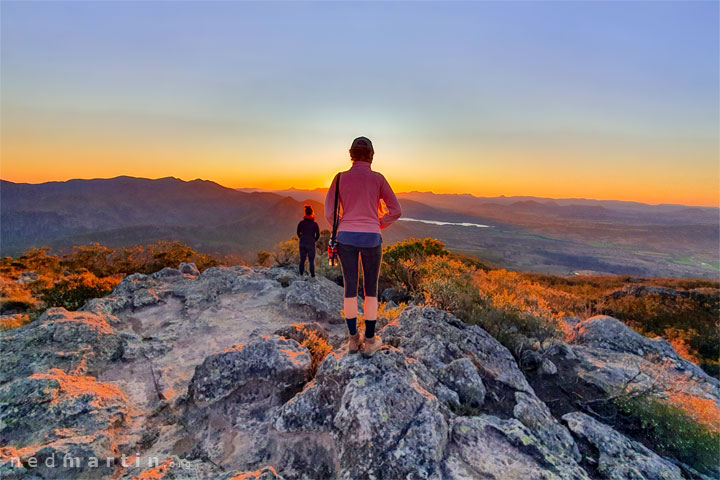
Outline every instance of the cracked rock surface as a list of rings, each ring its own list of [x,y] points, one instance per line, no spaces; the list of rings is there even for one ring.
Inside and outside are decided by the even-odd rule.
[[[557,417],[527,380],[512,353],[480,327],[467,325],[448,313],[431,307],[410,306],[379,331],[386,345],[371,358],[347,352],[341,316],[343,289],[327,279],[305,280],[287,268],[213,267],[200,273],[191,263],[165,269],[151,275],[131,274],[108,296],[90,301],[77,313],[53,307],[34,322],[0,335],[0,478],[215,479],[350,479],[548,479],[630,478],[667,480],[686,477],[674,464],[594,418],[576,411]],[[573,372],[602,387],[621,381],[627,374],[619,371],[624,356],[662,358],[672,363],[673,375],[689,376],[692,390],[717,399],[717,386],[679,358],[667,343],[632,335],[608,318],[579,321],[570,342],[557,347],[580,368]],[[325,340],[334,347],[319,365],[314,364],[312,342]],[[566,378],[566,362],[554,356],[557,372],[543,372],[548,379]],[[64,456],[80,459],[80,465],[63,466]],[[56,467],[45,466],[54,457]]]

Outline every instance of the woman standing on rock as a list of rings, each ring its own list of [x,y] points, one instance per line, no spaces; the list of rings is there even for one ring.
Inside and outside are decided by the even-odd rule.
[[[315,264],[314,266],[316,243],[320,236],[319,226],[315,221],[315,217],[313,209],[311,205],[304,205],[305,214],[302,220],[298,224],[296,233],[299,239],[299,253],[300,255],[299,270],[300,277],[304,275],[305,260],[308,259],[311,277],[315,277]]]
[[[339,190],[338,200],[341,213],[337,230],[337,249],[341,265],[344,283],[344,312],[350,337],[348,348],[353,353],[361,349],[365,355],[372,355],[381,347],[382,341],[375,333],[378,306],[377,293],[382,253],[382,239],[381,230],[395,222],[402,214],[400,205],[391,187],[383,175],[371,169],[374,153],[371,141],[365,137],[358,137],[353,141],[349,152],[353,164],[350,169],[336,175],[325,199],[325,215],[332,226],[336,188]],[[359,263],[362,262],[364,298],[364,309],[366,330],[364,344],[356,326],[359,271]],[[384,201],[388,211],[383,214],[380,200]]]

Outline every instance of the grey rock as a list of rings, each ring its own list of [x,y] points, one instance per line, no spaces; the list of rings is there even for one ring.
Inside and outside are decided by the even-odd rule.
[[[38,373],[12,381],[0,387],[0,436],[6,441],[11,441],[16,446],[26,446],[39,443],[46,443],[64,438],[63,429],[70,429],[74,435],[92,435],[101,430],[107,430],[124,422],[127,414],[125,395],[114,386],[96,381],[94,377],[68,375],[57,369],[53,369],[46,373]]]
[[[538,369],[541,365],[543,361],[543,357],[538,351],[532,350],[523,350],[520,356],[519,364],[522,369],[527,370],[533,370]]]
[[[571,342],[591,347],[599,348],[621,353],[627,353],[639,355],[652,354],[669,357],[677,357],[677,355],[669,344],[661,339],[652,340],[636,332],[619,320],[609,316],[597,315],[577,324],[572,331],[569,338]]]
[[[380,301],[391,302],[395,304],[406,303],[409,301],[410,297],[406,291],[390,288],[384,289],[380,295]]]
[[[106,363],[122,356],[124,343],[109,324],[107,317],[91,312],[71,312],[59,307],[54,307],[47,310],[35,321],[21,327],[0,333],[0,384],[38,372],[45,372],[51,368],[58,368],[65,372],[80,369],[96,370]]]
[[[581,412],[567,413],[562,417],[572,432],[576,435],[583,438],[596,448],[598,452],[598,472],[602,478],[612,480],[636,479],[659,480],[679,480],[684,478],[679,468],[675,465],[659,456],[638,442],[632,441],[612,428]]]
[[[210,402],[219,400],[231,394],[239,401],[250,402],[275,394],[281,398],[300,389],[307,380],[311,361],[310,355],[307,349],[296,341],[276,336],[257,338],[244,345],[237,345],[223,352],[209,356],[196,370],[188,389],[190,399],[196,402]]]
[[[564,457],[555,455],[545,444],[516,419],[500,419],[493,416],[482,415],[470,417],[458,417],[453,421],[450,446],[443,466],[447,479],[473,479],[478,478],[538,480],[554,480],[558,479],[577,480],[589,479],[585,471],[573,462],[567,462]]]
[[[380,332],[387,343],[402,349],[405,355],[422,363],[433,378],[442,379],[449,365],[460,359],[469,368],[468,360],[472,363],[482,383],[477,385],[478,391],[486,390],[480,411],[497,413],[518,418],[542,441],[558,455],[566,455],[571,462],[580,459],[578,448],[566,428],[554,419],[545,405],[537,397],[509,351],[487,332],[478,326],[469,326],[447,312],[430,307],[412,307],[406,309]],[[436,384],[420,377],[423,387],[440,398],[449,398],[446,394],[439,392]],[[457,385],[439,382],[457,393],[460,401],[467,400],[467,390],[456,391]],[[471,405],[460,405],[467,408]]]
[[[340,313],[343,308],[343,301],[344,293],[342,288],[324,277],[317,277],[317,281],[313,282],[297,281],[292,282],[287,289],[285,300],[288,310],[296,314],[301,318],[334,324],[342,324],[344,320]]]
[[[182,277],[183,272],[178,269],[173,268],[169,267],[165,267],[159,271],[151,274],[150,277],[157,279],[170,279],[174,277]]]
[[[395,309],[399,308],[399,305],[394,302],[395,301],[389,300],[391,301],[386,302],[385,308],[388,309]]]
[[[283,406],[275,424],[280,431],[290,432],[307,431],[330,431],[337,442],[339,466],[338,478],[349,479],[374,478],[439,478],[439,468],[448,434],[447,422],[440,412],[438,400],[419,385],[403,354],[395,349],[384,349],[368,359],[356,354],[331,353],[322,363],[313,383]]]
[[[612,317],[599,315],[578,323],[569,333],[568,338],[572,344],[572,352],[578,360],[575,367],[577,376],[609,394],[613,394],[627,387],[632,390],[643,390],[662,398],[668,398],[678,393],[713,400],[716,406],[720,409],[720,380],[711,377],[699,367],[679,356],[668,342],[661,338],[651,339],[637,333],[620,321]]]
[[[557,368],[556,366],[551,360],[547,359],[543,359],[543,360],[540,366],[540,372],[545,375],[553,375],[557,374]]]
[[[200,272],[195,263],[190,262],[188,263],[183,262],[178,265],[178,270],[183,274],[194,276],[200,275]]]
[[[466,357],[454,360],[448,364],[445,369],[437,372],[437,377],[440,382],[456,393],[461,404],[473,409],[480,408],[484,402],[486,390],[477,369],[470,359]]]
[[[0,450],[0,474],[2,478],[66,480],[75,479],[113,478],[115,467],[112,463],[108,467],[107,458],[115,459],[116,445],[111,433],[105,432],[98,432],[93,435],[77,438],[67,438],[44,444],[32,448],[14,452],[23,466],[19,468],[15,467],[16,461],[5,463]],[[31,459],[35,463],[33,468],[28,463]],[[91,463],[92,459],[97,459],[97,464]]]
[[[265,270],[265,275],[269,278],[279,283],[281,286],[286,287],[290,285],[293,281],[301,279],[298,270],[285,267],[272,267]]]
[[[685,291],[679,291],[664,287],[651,286],[647,285],[628,285],[622,289],[612,292],[607,296],[610,298],[616,299],[628,296],[642,297],[650,294],[654,294],[663,297],[668,297],[672,298],[679,297],[687,297],[691,296],[691,292]]]

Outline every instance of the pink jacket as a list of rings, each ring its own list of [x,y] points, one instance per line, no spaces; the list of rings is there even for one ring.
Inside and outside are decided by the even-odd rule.
[[[338,231],[381,233],[381,229],[388,227],[402,215],[401,207],[389,184],[382,174],[371,169],[370,163],[363,161],[355,161],[350,169],[340,174],[340,186],[339,201],[341,209]],[[332,226],[337,175],[333,180],[325,200],[325,217]],[[385,202],[388,212],[383,214],[382,207],[380,203],[381,198]]]

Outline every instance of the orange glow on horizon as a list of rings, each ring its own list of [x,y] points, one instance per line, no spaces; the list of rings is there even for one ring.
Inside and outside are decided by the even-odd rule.
[[[679,204],[693,206],[720,207],[720,192],[706,194],[689,187],[684,194],[671,197],[664,197],[652,186],[630,188],[630,192],[622,186],[611,188],[602,188],[602,192],[595,193],[590,188],[579,192],[575,185],[555,185],[553,189],[544,189],[533,186],[524,189],[515,187],[507,183],[485,184],[476,189],[463,189],[451,184],[414,184],[394,181],[390,175],[386,175],[396,193],[419,192],[430,192],[438,194],[470,194],[478,197],[515,196],[529,196],[554,199],[579,198],[598,200],[608,200],[631,201],[649,204]],[[303,190],[325,189],[329,186],[335,171],[330,172],[326,179],[302,174],[295,176],[289,174],[275,178],[269,178],[258,176],[249,176],[242,178],[238,176],[226,177],[220,176],[213,178],[207,175],[196,176],[190,175],[181,175],[177,172],[169,172],[149,174],[130,173],[126,171],[118,170],[113,172],[99,171],[95,174],[54,176],[50,175],[10,176],[2,172],[1,179],[18,183],[40,183],[75,179],[110,178],[123,175],[156,179],[166,177],[175,177],[185,181],[200,179],[213,181],[228,188],[249,188],[263,190],[283,190],[292,188]]]
[[[428,191],[451,194],[466,193],[481,197],[518,196],[633,201],[651,204],[670,203],[698,206],[720,206],[720,179],[717,169],[706,171],[686,168],[674,161],[673,153],[659,154],[651,160],[664,168],[648,168],[649,160],[626,158],[626,163],[621,174],[590,157],[581,165],[571,153],[564,155],[537,154],[529,160],[521,152],[513,153],[490,151],[474,162],[458,154],[457,159],[440,162],[434,158],[448,158],[448,154],[427,151],[422,157],[411,151],[395,150],[376,156],[372,169],[382,172],[397,192]],[[19,134],[3,142],[0,154],[0,178],[15,182],[38,183],[83,178],[109,178],[122,175],[149,178],[175,177],[185,180],[208,179],[230,188],[255,188],[271,190],[327,188],[336,172],[351,167],[345,153],[334,145],[324,145],[290,158],[278,147],[263,144],[242,150],[244,155],[229,146],[184,143],[181,138],[171,150],[165,142],[147,143],[141,152],[133,146],[96,138],[79,144],[63,137],[42,142],[31,142],[29,138]]]

